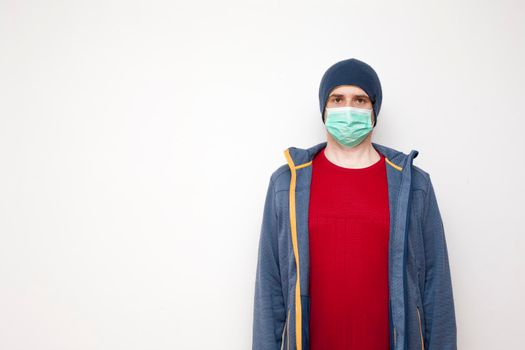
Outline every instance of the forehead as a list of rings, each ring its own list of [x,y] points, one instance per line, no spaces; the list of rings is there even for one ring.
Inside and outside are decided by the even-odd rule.
[[[359,87],[355,85],[342,85],[335,88],[331,91],[330,96],[338,94],[339,95],[346,95],[350,96],[351,95],[364,95],[368,96],[368,95],[364,90]]]

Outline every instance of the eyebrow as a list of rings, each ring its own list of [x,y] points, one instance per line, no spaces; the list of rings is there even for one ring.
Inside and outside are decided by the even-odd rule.
[[[357,95],[353,96],[355,97],[364,98],[370,99],[367,95],[361,94]],[[328,97],[344,97],[344,95],[342,94],[333,94]]]

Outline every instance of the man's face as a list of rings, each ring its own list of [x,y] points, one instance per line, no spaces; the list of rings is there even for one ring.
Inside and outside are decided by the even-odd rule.
[[[372,102],[366,92],[359,87],[354,85],[343,85],[335,88],[330,94],[327,101],[326,107],[330,108],[339,107],[345,107],[350,106],[360,108],[368,109],[372,109],[372,124],[374,124],[375,114],[374,116],[373,106]],[[323,121],[325,121],[326,115],[326,109],[323,114]]]

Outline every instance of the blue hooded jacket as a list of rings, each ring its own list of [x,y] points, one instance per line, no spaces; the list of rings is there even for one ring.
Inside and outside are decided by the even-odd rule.
[[[389,256],[388,261],[390,310],[389,310],[391,349],[400,350],[456,350],[456,321],[447,248],[442,220],[429,174],[412,163],[419,151],[412,150],[408,155],[388,147],[372,142],[373,147],[386,157],[390,215]],[[272,173],[267,191],[259,241],[254,301],[252,350],[276,350],[280,349],[309,350],[309,319],[310,315],[309,278],[308,214],[313,157],[328,144],[323,142],[306,149],[290,147],[284,151],[287,162]]]

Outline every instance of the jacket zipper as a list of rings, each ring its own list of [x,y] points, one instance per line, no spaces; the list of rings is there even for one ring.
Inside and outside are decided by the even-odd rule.
[[[419,329],[421,341],[421,346],[422,350],[424,350],[424,340],[422,332],[422,326],[420,313],[419,308],[420,307],[416,306],[417,310],[419,325]]]
[[[396,329],[396,327],[394,326],[393,334],[394,340],[394,349],[396,346],[396,332],[397,334]]]
[[[302,306],[300,297],[301,293],[300,272],[299,252],[298,241],[296,217],[296,207],[295,203],[296,197],[296,185],[297,175],[296,170],[307,167],[313,163],[311,161],[296,166],[290,154],[290,150],[289,148],[284,151],[291,174],[289,194],[290,229],[295,261],[297,278],[296,276],[295,297],[295,318],[294,325],[296,330],[295,337],[296,337],[295,346],[297,350],[303,350],[302,343]]]

